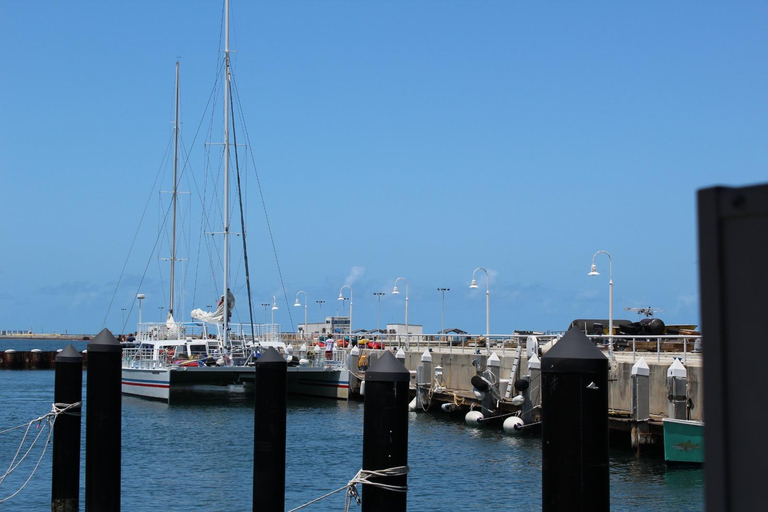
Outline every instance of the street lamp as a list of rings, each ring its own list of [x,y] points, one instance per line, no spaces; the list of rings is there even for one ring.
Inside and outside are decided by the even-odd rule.
[[[392,294],[399,294],[397,285],[398,281],[402,280],[406,283],[405,304],[405,327],[406,341],[407,343],[409,333],[408,328],[408,304],[409,300],[408,285],[408,281],[404,277],[400,277],[395,280],[393,291]]]
[[[486,275],[486,281],[487,286],[486,295],[486,348],[487,353],[490,353],[490,319],[489,300],[490,296],[489,287],[489,275],[487,270],[483,267],[479,267],[474,270],[470,287],[474,289],[478,288],[475,277],[476,272],[480,270],[484,271]]]
[[[450,289],[448,288],[438,288],[437,290],[441,292],[442,294],[442,307],[441,328],[441,334],[446,334],[442,331],[444,331],[444,306],[445,292],[450,291]]]
[[[319,323],[323,323],[322,318],[322,304],[326,302],[323,300],[318,300],[315,302],[319,304]]]
[[[136,295],[139,302],[139,325],[141,325],[142,321],[142,302],[145,297],[144,293],[140,293]]]
[[[304,294],[304,306],[305,312],[304,335],[306,335],[307,329],[307,297],[306,292],[302,291],[298,291],[296,295],[296,300],[294,306],[297,307],[301,307],[301,305],[298,298],[300,294]]]
[[[606,250],[598,250],[593,256],[593,260],[591,270],[588,274],[590,276],[596,276],[600,275],[595,264],[595,259],[598,254],[603,253],[607,255],[609,259],[609,343],[608,348],[609,356],[613,359],[613,290],[612,267],[612,257]]]
[[[267,307],[268,307],[272,304],[268,303],[261,303],[261,306],[264,307],[264,324],[268,323],[267,322]]]
[[[276,299],[274,295],[273,297],[273,301],[271,311],[272,311],[271,315],[271,324],[275,325],[274,324],[274,311],[278,310],[279,309],[276,303]]]
[[[350,338],[352,335],[352,330],[353,308],[353,299],[352,301],[353,293],[352,288],[349,284],[344,284],[340,289],[338,300],[344,301],[346,299],[343,295],[344,288],[349,288],[350,294],[349,301],[350,299],[350,305],[349,326],[349,332]],[[351,337],[350,340],[351,342]]]
[[[380,331],[376,334],[381,334],[380,325],[380,305],[381,297],[385,295],[385,293],[383,292],[376,292],[372,293],[378,298],[378,307],[377,326],[377,330]]]

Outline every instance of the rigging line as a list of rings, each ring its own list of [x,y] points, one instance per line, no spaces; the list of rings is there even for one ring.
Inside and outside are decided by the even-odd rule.
[[[260,180],[252,147],[248,130],[244,119],[241,119],[245,133],[246,139],[246,143],[251,154],[251,158],[254,166],[254,172],[264,213],[268,231],[278,272],[285,301],[288,306],[289,304],[288,298],[278,256],[272,229]],[[243,111],[238,90],[236,81],[233,73],[231,73],[231,81],[234,86],[234,93],[237,95],[238,105],[241,113]],[[290,307],[286,307],[292,331],[294,331],[294,324]]]
[[[158,181],[161,175],[161,172],[170,153],[171,143],[169,139],[165,155],[161,162],[156,175],[155,180],[148,196],[138,225],[132,241],[122,269],[109,304],[102,324],[103,329],[106,325],[107,319],[109,315],[126,268],[137,239],[140,227],[143,223],[149,205]],[[200,122],[193,138],[191,149],[194,148],[196,142],[203,124],[204,116]],[[210,106],[218,80],[219,73],[217,72],[217,79],[208,100],[204,114]],[[182,176],[190,161],[191,151],[187,153],[187,158],[182,169]],[[147,265],[145,268],[145,273],[139,283],[139,287],[135,296],[138,292],[146,274]],[[128,316],[132,313],[135,301],[132,301]],[[150,253],[149,260],[153,257]]]
[[[232,131],[234,147],[236,174],[237,188],[241,221],[241,225],[243,246],[243,255],[245,271],[245,275],[249,308],[249,314],[252,337],[254,344],[256,339],[253,318],[253,309],[249,269],[246,242],[246,233],[243,209],[241,184],[240,179],[240,173],[236,134],[234,118],[234,107],[231,92],[231,85],[229,97],[230,101],[230,107],[232,115]]]
[[[132,252],[135,246],[138,236],[140,228],[143,223],[150,202],[166,161],[170,152],[170,138],[165,154],[157,171],[155,180],[148,196],[137,227],[132,240],[117,282],[108,306],[102,325],[102,329],[106,326],[107,320],[116,296],[119,287]],[[132,301],[129,316],[133,308],[133,303]]]

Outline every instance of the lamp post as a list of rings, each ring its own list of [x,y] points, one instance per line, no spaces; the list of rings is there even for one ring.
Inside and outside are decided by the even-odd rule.
[[[350,294],[349,300],[350,300],[349,328],[350,342],[351,342],[352,331],[353,309],[353,298],[352,300],[353,294],[352,288],[349,284],[344,284],[340,289],[338,300],[342,301],[346,300],[342,293],[345,288],[349,288]]]
[[[409,300],[408,285],[408,281],[404,277],[400,277],[395,280],[393,291],[392,294],[399,294],[397,285],[398,281],[402,280],[406,283],[405,304],[405,325],[406,343],[408,340],[408,333],[409,335],[408,326],[408,304]]]
[[[306,292],[302,291],[298,291],[296,295],[296,300],[294,306],[297,307],[301,307],[301,305],[298,298],[300,294],[304,294],[304,306],[305,314],[304,331],[304,335],[306,335],[307,329],[307,297]]]
[[[267,307],[268,307],[272,304],[268,303],[261,303],[261,306],[264,307],[264,324],[268,323],[267,322]]]
[[[489,300],[490,296],[489,287],[489,275],[487,270],[483,267],[479,267],[474,270],[470,287],[474,289],[478,288],[475,277],[476,272],[480,270],[484,271],[486,275],[486,282],[487,286],[486,295],[486,352],[490,354],[490,319]]]
[[[437,290],[441,292],[442,294],[442,305],[441,326],[441,334],[446,334],[442,331],[444,331],[444,306],[445,292],[450,291],[450,289],[448,288],[438,288]]]
[[[274,325],[274,311],[275,311],[279,309],[276,303],[276,299],[274,295],[273,297],[273,301],[271,311],[272,311],[271,316],[271,324]]]
[[[590,276],[596,276],[600,275],[595,264],[595,259],[598,254],[603,253],[607,255],[609,259],[609,340],[608,349],[609,357],[613,358],[613,290],[612,267],[612,257],[606,250],[598,250],[593,256],[593,260],[591,270],[588,274]]]
[[[381,335],[380,326],[380,305],[381,297],[385,295],[385,293],[383,292],[376,292],[372,293],[378,298],[378,302],[377,323],[377,331],[379,331],[377,334]]]
[[[322,304],[326,302],[323,300],[318,300],[315,302],[319,304],[319,323],[323,323],[322,316]]]
[[[139,325],[141,325],[142,321],[142,303],[145,296],[142,292],[136,295],[139,302]]]

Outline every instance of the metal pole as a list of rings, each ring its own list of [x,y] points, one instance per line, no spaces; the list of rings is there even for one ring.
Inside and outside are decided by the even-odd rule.
[[[268,323],[267,322],[267,307],[271,305],[268,303],[263,303],[261,304],[264,308],[264,324]]]
[[[223,232],[224,241],[223,248],[223,293],[224,299],[222,339],[224,347],[228,346],[228,332],[229,310],[228,295],[229,297],[229,284],[228,280],[229,262],[229,96],[230,74],[229,29],[229,0],[225,0],[225,47],[224,52],[225,56],[224,69],[225,76],[224,87],[224,180],[224,198],[223,221],[224,221]]]
[[[444,310],[445,292],[451,290],[448,288],[438,288],[438,289],[442,294],[442,305],[441,326],[441,334],[443,334],[444,328]]]
[[[378,332],[379,336],[381,334],[380,325],[380,305],[381,297],[386,294],[382,292],[374,292],[374,295],[377,296],[378,300],[377,324],[377,328]]]

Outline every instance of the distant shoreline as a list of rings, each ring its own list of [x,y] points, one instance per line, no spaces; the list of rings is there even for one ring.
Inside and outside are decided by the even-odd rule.
[[[54,334],[33,333],[29,334],[10,334],[0,335],[0,339],[13,340],[62,340],[77,341],[87,339],[92,337],[92,335],[84,334]]]

